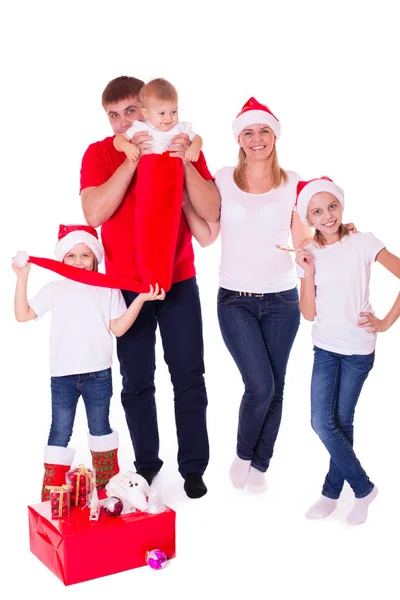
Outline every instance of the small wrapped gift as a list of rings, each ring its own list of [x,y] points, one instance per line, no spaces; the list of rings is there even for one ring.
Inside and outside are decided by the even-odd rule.
[[[64,517],[68,517],[70,514],[70,485],[65,484],[61,486],[46,486],[46,489],[50,491],[51,519],[58,519]]]
[[[87,505],[89,501],[91,492],[92,492],[95,486],[95,470],[86,468],[84,465],[80,464],[79,466],[69,470],[66,474],[66,483],[71,486],[70,500],[72,506],[78,506],[83,507]]]

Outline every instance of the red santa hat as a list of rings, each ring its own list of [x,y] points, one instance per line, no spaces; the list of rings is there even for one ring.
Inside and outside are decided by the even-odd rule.
[[[266,105],[260,103],[252,96],[244,105],[232,124],[235,140],[237,141],[240,134],[247,126],[258,124],[264,124],[269,126],[273,131],[277,139],[280,137],[281,127],[279,121]]]
[[[83,243],[87,245],[92,251],[96,257],[98,263],[101,263],[103,256],[103,248],[98,238],[97,232],[93,227],[84,225],[59,225],[58,241],[55,247],[55,254],[58,260],[62,262],[65,256],[76,244]]]
[[[338,186],[327,176],[322,176],[321,178],[317,178],[307,181],[299,181],[297,185],[296,208],[300,218],[303,223],[307,223],[308,206],[311,199],[316,193],[325,192],[332,194],[340,203],[343,210],[344,206],[344,191]]]

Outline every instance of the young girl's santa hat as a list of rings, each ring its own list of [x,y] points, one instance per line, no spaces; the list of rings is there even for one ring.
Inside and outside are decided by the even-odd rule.
[[[96,231],[93,227],[84,225],[59,225],[58,241],[55,247],[55,254],[58,260],[62,262],[66,254],[77,244],[83,243],[87,245],[94,254],[99,264],[100,264],[103,258],[103,248],[98,238],[98,235]]]
[[[257,124],[264,124],[269,126],[275,134],[276,138],[280,137],[281,126],[278,120],[266,105],[260,103],[252,96],[244,105],[232,124],[235,141],[237,142],[240,134],[246,127]]]
[[[340,203],[343,210],[344,206],[344,191],[338,186],[327,176],[320,177],[307,181],[299,181],[297,185],[296,208],[300,218],[303,223],[308,223],[307,215],[309,202],[314,195],[321,192],[326,192],[332,194]]]

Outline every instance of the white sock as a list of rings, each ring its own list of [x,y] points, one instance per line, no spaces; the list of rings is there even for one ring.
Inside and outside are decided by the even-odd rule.
[[[245,491],[252,494],[258,494],[264,492],[268,487],[266,479],[264,472],[259,471],[253,467],[251,467],[248,476],[247,480],[245,484]]]
[[[378,489],[375,485],[369,494],[363,498],[355,499],[354,507],[348,516],[346,520],[349,525],[357,525],[362,523],[366,521],[368,514],[368,507],[370,503],[374,500],[378,493]]]
[[[320,519],[324,518],[328,516],[335,510],[337,505],[337,501],[328,497],[321,495],[320,499],[314,504],[309,508],[305,515],[309,519]]]
[[[235,488],[244,488],[245,483],[249,474],[251,464],[251,460],[243,460],[236,456],[235,457],[229,471],[230,478],[232,483]]]

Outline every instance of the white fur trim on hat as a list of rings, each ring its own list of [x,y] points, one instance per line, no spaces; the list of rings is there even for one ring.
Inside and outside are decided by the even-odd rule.
[[[89,447],[91,451],[100,452],[104,452],[113,450],[119,448],[119,439],[117,431],[113,430],[112,429],[112,433],[106,435],[100,436],[94,436],[88,433],[88,439]]]
[[[240,134],[246,127],[257,124],[264,124],[269,126],[273,131],[277,139],[280,137],[281,129],[281,125],[274,117],[272,114],[264,110],[249,110],[239,115],[233,122],[232,127],[236,143]]]
[[[88,232],[83,230],[76,230],[70,232],[59,240],[55,247],[55,254],[58,260],[62,262],[66,254],[76,245],[80,243],[86,244],[93,252],[99,264],[100,264],[103,258],[103,248],[101,242]]]
[[[300,218],[303,223],[308,223],[308,219],[307,216],[309,203],[313,196],[321,192],[326,192],[335,196],[344,210],[344,191],[332,181],[322,179],[318,179],[307,183],[298,195],[296,209]]]
[[[44,456],[44,462],[47,464],[53,464],[58,465],[71,466],[75,454],[75,450],[71,448],[67,447],[68,448],[62,447],[49,445],[45,447]]]

